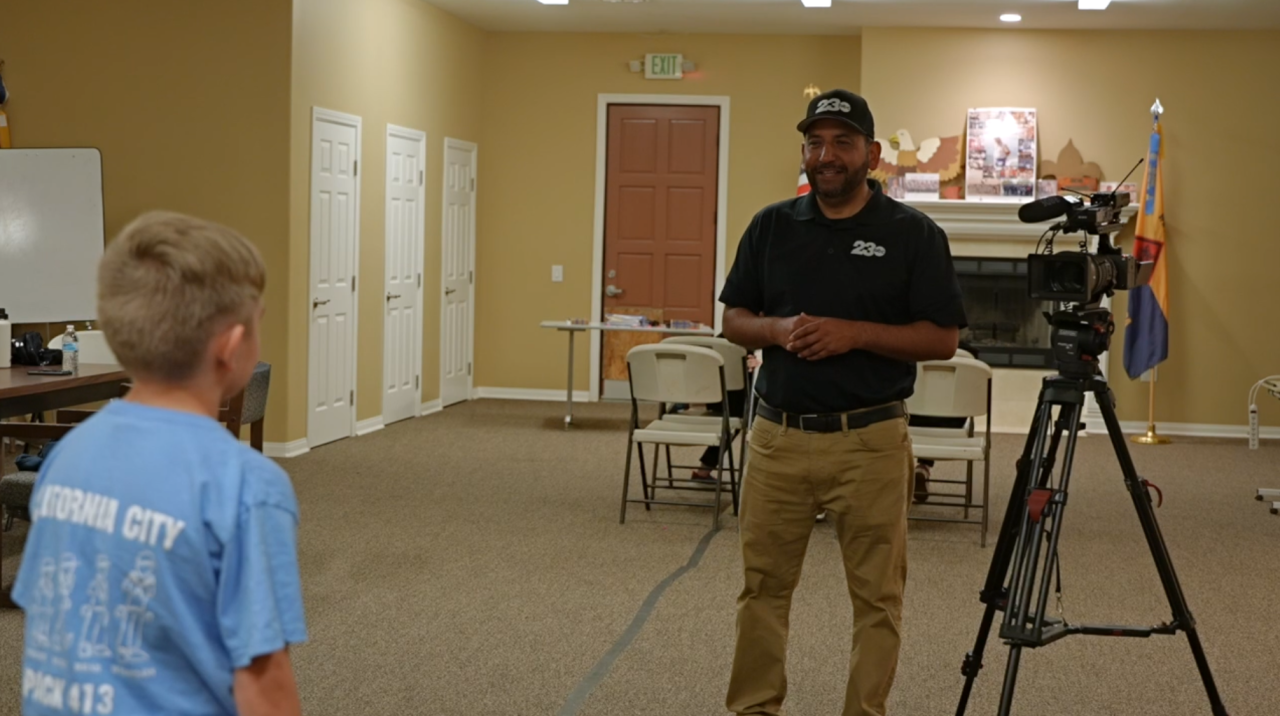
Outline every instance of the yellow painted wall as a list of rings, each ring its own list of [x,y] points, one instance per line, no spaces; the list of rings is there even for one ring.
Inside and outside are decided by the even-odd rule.
[[[869,98],[881,129],[909,128],[916,137],[960,133],[967,106],[1027,105],[1039,108],[1043,158],[1053,158],[1069,137],[1114,180],[1142,153],[1148,128],[1147,108],[1157,94],[1165,102],[1173,327],[1170,359],[1162,373],[1158,416],[1163,421],[1239,424],[1243,391],[1260,375],[1274,371],[1280,336],[1262,327],[1272,265],[1280,264],[1280,242],[1273,241],[1265,208],[1272,197],[1265,158],[1280,148],[1268,118],[1280,115],[1280,99],[1264,90],[1267,68],[1280,66],[1280,33],[1106,33],[867,29],[862,38],[485,33],[419,0],[227,0],[216,7],[162,0],[70,1],[56,6],[32,2],[7,5],[0,27],[14,146],[96,146],[103,151],[108,236],[146,208],[168,208],[204,216],[240,229],[260,246],[269,265],[265,358],[276,366],[267,436],[272,443],[296,440],[306,435],[309,139],[312,105],[363,116],[358,418],[381,413],[385,124],[390,122],[428,132],[423,381],[423,401],[438,397],[440,201],[443,139],[448,136],[479,143],[476,385],[559,390],[564,376],[563,337],[536,327],[542,319],[590,315],[598,93],[728,95],[731,99],[728,254],[755,210],[794,192],[799,142],[793,126],[803,110],[805,85],[859,89]],[[681,82],[646,81],[626,68],[627,61],[663,51],[682,52],[699,70]],[[1145,407],[1143,386],[1115,379],[1124,418],[1141,418]],[[577,389],[587,388],[586,341],[579,345]],[[1099,67],[1113,68],[1114,83],[1090,79]],[[551,264],[565,265],[565,282],[549,282]],[[1120,373],[1119,350],[1112,357],[1113,376]]]
[[[309,238],[310,126],[313,105],[363,117],[362,136],[359,278],[357,417],[362,420],[382,414],[384,259],[386,129],[389,123],[427,132],[422,400],[429,401],[439,397],[440,244],[444,139],[450,137],[476,142],[480,139],[483,32],[420,0],[294,0],[294,17],[289,210],[290,224],[289,439],[306,436],[307,414]]]
[[[1070,138],[1089,161],[1099,162],[1109,180],[1119,180],[1145,151],[1151,124],[1149,108],[1158,95],[1165,107],[1165,196],[1171,301],[1170,358],[1161,368],[1156,413],[1158,421],[1219,424],[1244,424],[1247,387],[1280,367],[1280,336],[1270,312],[1276,297],[1275,267],[1280,264],[1280,248],[1270,207],[1275,203],[1274,170],[1269,158],[1280,155],[1280,136],[1274,130],[1280,99],[1271,89],[1280,60],[1280,32],[1045,32],[890,29],[867,28],[863,37],[862,87],[884,131],[907,127],[916,138],[963,133],[966,108],[985,106],[1028,106],[1038,108],[1042,159],[1053,159]],[[1123,328],[1115,335],[1109,368],[1123,419],[1140,420],[1146,418],[1146,384],[1128,381],[1122,366]],[[1116,295],[1116,324],[1124,325],[1128,295]]]
[[[267,314],[264,327],[263,358],[280,368],[286,361],[286,297],[289,169],[288,161],[291,12],[289,0],[225,0],[216,3],[161,0],[65,0],[61,2],[8,2],[0,12],[0,55],[6,62],[4,76],[12,97],[7,107],[14,147],[98,147],[103,155],[105,226],[108,241],[136,215],[150,209],[166,209],[190,213],[235,227],[258,245],[268,265]],[[279,388],[280,376],[275,371],[266,427],[267,441],[284,440],[285,391]]]
[[[826,90],[839,86],[858,89],[860,46],[858,37],[806,37],[493,33],[486,39],[478,204],[476,386],[564,389],[566,341],[561,334],[537,327],[542,320],[590,316],[596,157],[597,95],[607,93],[726,95],[731,99],[728,217],[728,251],[731,258],[750,218],[764,205],[794,195],[799,168],[800,137],[794,130],[808,103],[801,92],[811,82]],[[697,64],[697,73],[681,81],[647,81],[627,68],[628,61],[642,58],[646,52],[679,52]],[[576,389],[588,388],[586,340],[578,342]],[[565,266],[564,283],[550,283],[550,266]]]

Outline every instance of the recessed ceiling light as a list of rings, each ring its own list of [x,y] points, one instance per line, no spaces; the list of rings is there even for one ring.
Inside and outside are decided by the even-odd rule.
[[[831,7],[832,3],[832,0],[801,0],[804,7],[811,8],[816,8]]]
[[[1106,10],[1111,1],[1112,0],[1078,0],[1078,10]]]
[[[538,0],[539,3],[546,5],[565,5],[569,4],[569,0]]]
[[[999,16],[1000,21],[1011,23],[1020,22],[1022,19],[1021,15],[1014,13],[1006,13]]]

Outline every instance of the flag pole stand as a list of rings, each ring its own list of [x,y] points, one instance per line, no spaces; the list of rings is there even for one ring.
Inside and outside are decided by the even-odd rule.
[[[1149,406],[1147,430],[1145,434],[1132,436],[1131,441],[1135,443],[1147,445],[1160,445],[1172,443],[1170,438],[1157,434],[1154,416],[1156,375],[1156,371],[1153,367],[1149,383]]]

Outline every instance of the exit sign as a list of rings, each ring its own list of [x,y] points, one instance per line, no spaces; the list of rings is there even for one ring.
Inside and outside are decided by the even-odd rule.
[[[655,79],[678,80],[683,78],[683,56],[679,54],[647,54],[645,62],[645,79]]]

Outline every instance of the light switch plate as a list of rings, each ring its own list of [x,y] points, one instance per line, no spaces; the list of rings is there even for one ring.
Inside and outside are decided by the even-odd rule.
[[[563,265],[552,265],[552,276],[551,280],[554,282],[563,282]]]

